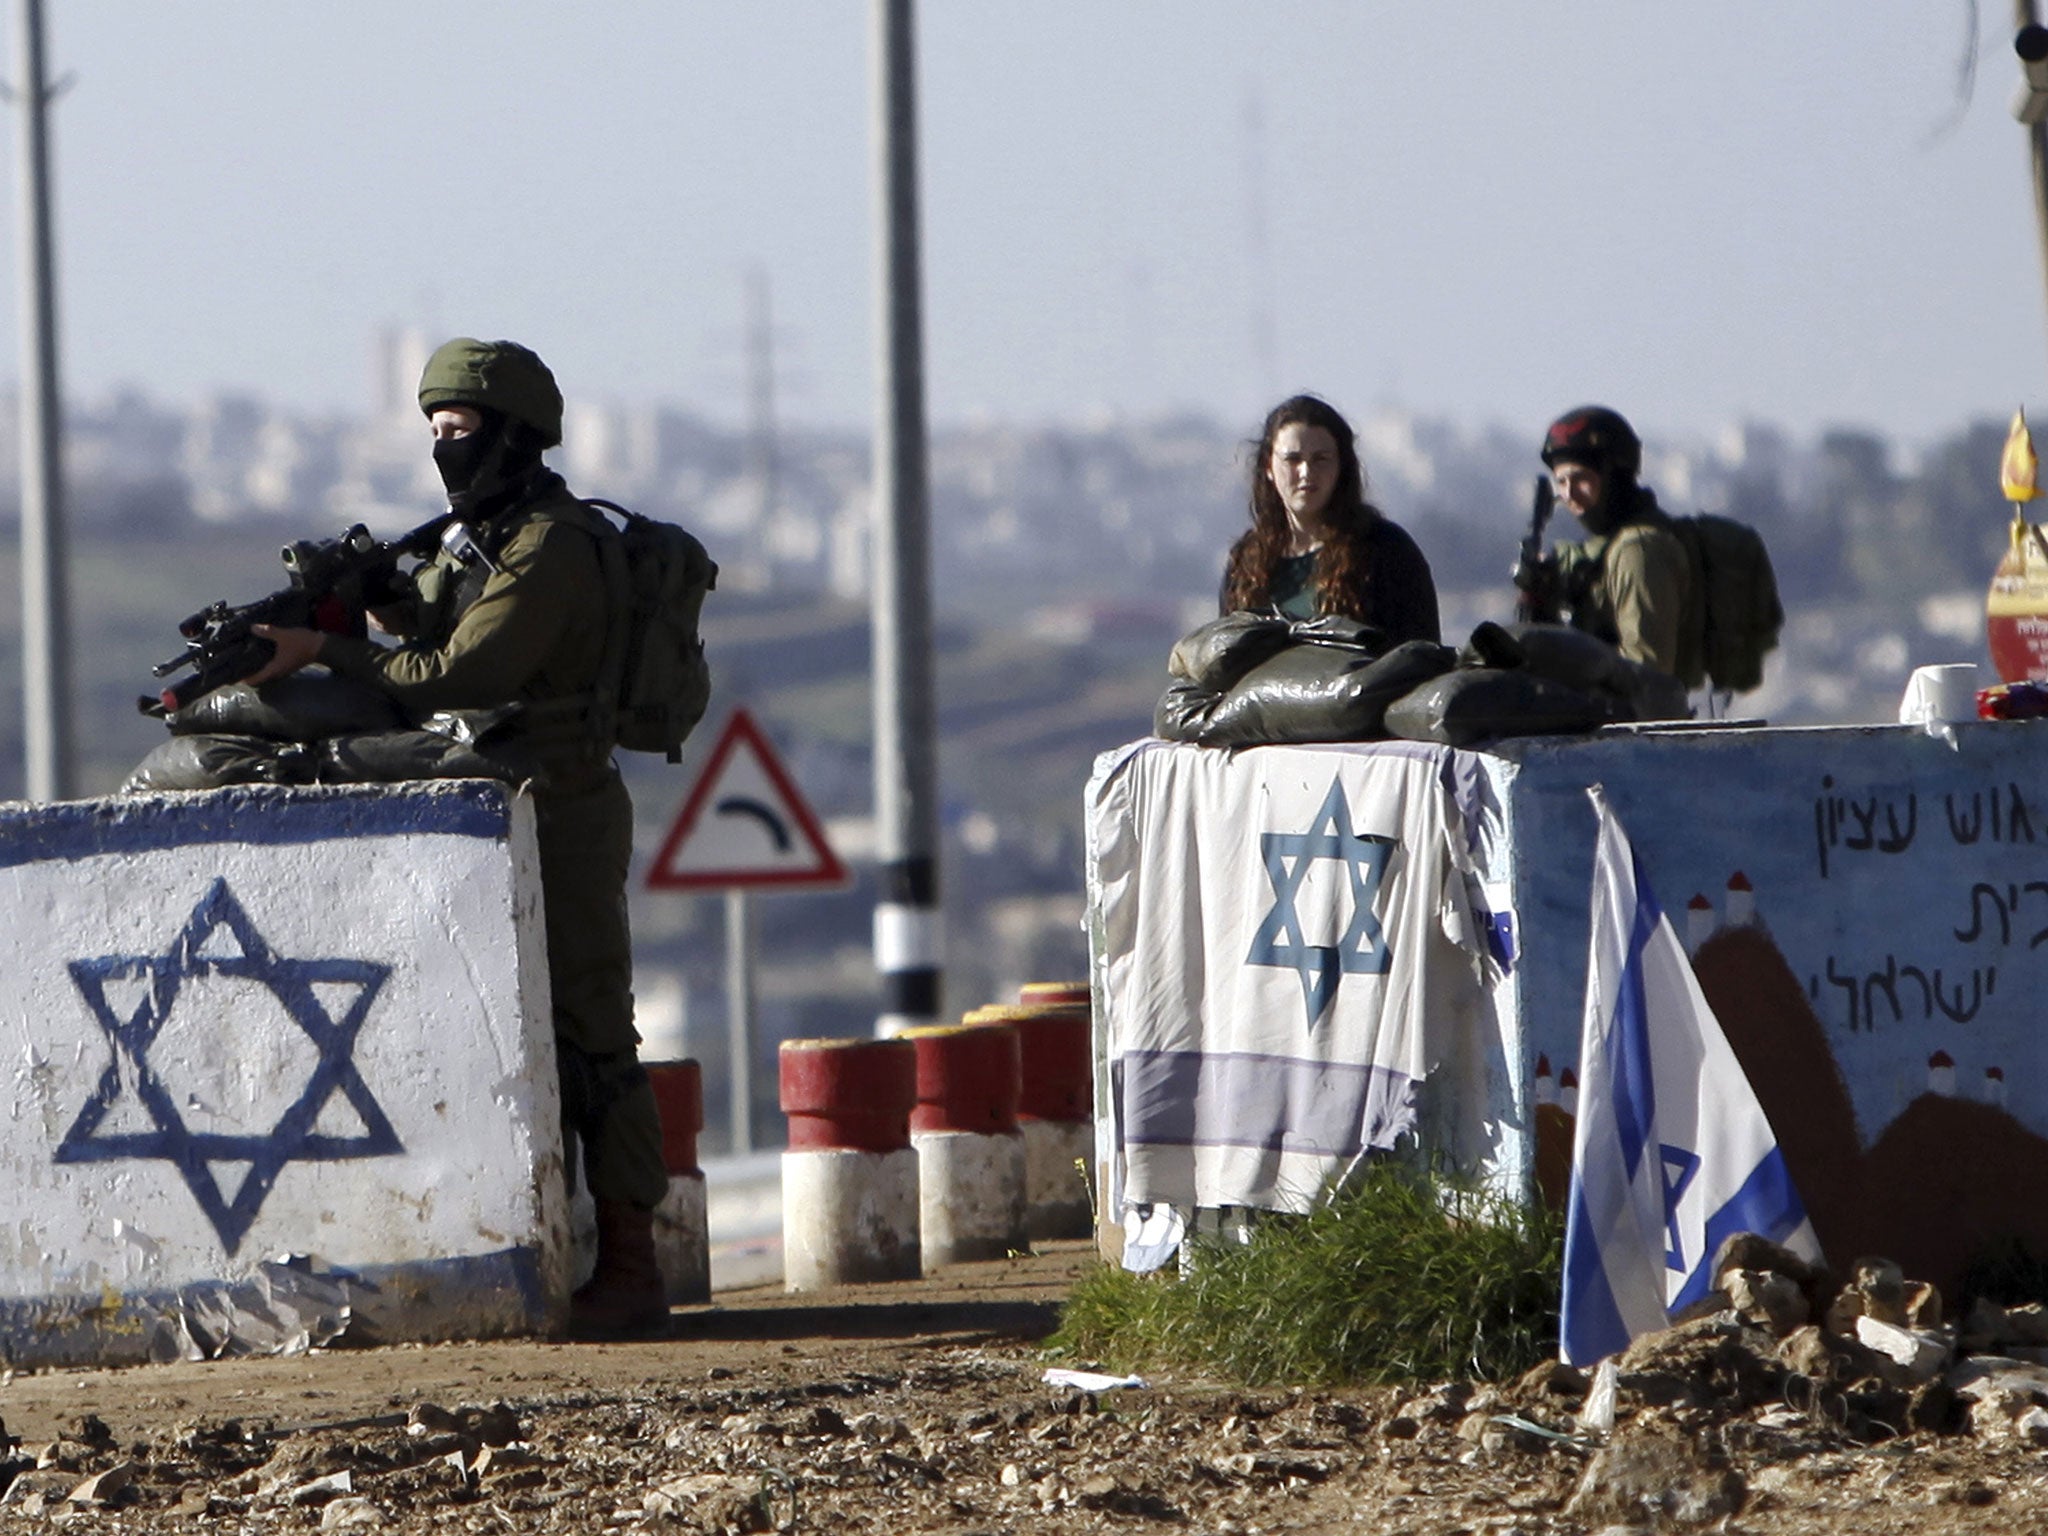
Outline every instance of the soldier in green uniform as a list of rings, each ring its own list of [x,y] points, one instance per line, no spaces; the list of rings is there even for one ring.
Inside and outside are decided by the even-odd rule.
[[[1696,595],[1686,550],[1651,489],[1639,483],[1643,446],[1630,424],[1616,412],[1603,406],[1582,406],[1558,418],[1548,430],[1540,453],[1558,496],[1588,536],[1581,542],[1561,542],[1553,555],[1517,566],[1513,580],[1528,595],[1530,616],[1553,623],[1560,617],[1615,646],[1624,657],[1685,679],[1698,675]]]
[[[516,704],[516,724],[542,771],[533,785],[567,1158],[572,1186],[577,1148],[596,1205],[599,1249],[595,1272],[572,1300],[571,1329],[588,1334],[640,1333],[666,1326],[669,1311],[653,1243],[652,1214],[667,1188],[656,1103],[636,1049],[625,885],[631,846],[632,806],[606,740],[596,739],[589,716],[608,634],[608,609],[597,539],[615,536],[601,516],[578,500],[540,456],[559,443],[563,398],[540,357],[516,343],[456,338],[437,349],[425,368],[417,398],[432,430],[432,452],[455,511],[472,531],[479,556],[444,553],[416,574],[414,599],[375,616],[403,640],[397,646],[303,629],[257,629],[277,646],[276,656],[248,681],[259,683],[314,662],[387,691],[415,720],[437,710],[488,710]]]

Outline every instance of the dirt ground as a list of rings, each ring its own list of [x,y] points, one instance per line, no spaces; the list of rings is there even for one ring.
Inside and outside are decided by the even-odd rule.
[[[322,1352],[304,1357],[9,1375],[0,1386],[0,1417],[19,1444],[0,1468],[0,1531],[53,1521],[134,1533],[176,1529],[518,1532],[599,1530],[903,1532],[1188,1532],[1567,1533],[1689,1528],[1735,1533],[2048,1532],[2048,1455],[2017,1438],[1923,1431],[1881,1438],[1840,1399],[1802,1393],[1733,1410],[1628,1399],[1606,1444],[1570,1435],[1577,1399],[1535,1379],[1500,1390],[1452,1382],[1412,1391],[1245,1391],[1162,1373],[1142,1386],[1087,1394],[1046,1382],[1042,1339],[1092,1249],[1072,1242],[1031,1257],[951,1269],[927,1280],[790,1297],[774,1286],[720,1293],[709,1307],[678,1309],[667,1339],[606,1345],[530,1341]]]

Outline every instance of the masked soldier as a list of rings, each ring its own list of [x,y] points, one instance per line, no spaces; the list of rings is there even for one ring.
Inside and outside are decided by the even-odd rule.
[[[473,548],[443,554],[416,574],[414,599],[376,615],[404,638],[397,646],[307,630],[258,628],[278,652],[250,681],[259,683],[313,661],[390,693],[414,720],[438,710],[505,709],[541,771],[533,785],[567,1158],[573,1188],[577,1149],[597,1209],[598,1251],[595,1272],[572,1298],[571,1329],[596,1336],[648,1332],[667,1326],[668,1306],[653,1243],[652,1215],[666,1188],[658,1115],[649,1079],[637,1056],[625,887],[631,846],[632,806],[606,740],[597,739],[590,718],[608,634],[608,605],[597,541],[612,531],[541,459],[560,439],[562,399],[551,372],[534,352],[513,343],[457,338],[438,348],[425,367],[418,394],[451,508],[472,532]]]
[[[1529,595],[1531,617],[1553,622],[1561,617],[1616,646],[1624,656],[1680,677],[1696,675],[1697,658],[1682,653],[1694,644],[1686,619],[1697,599],[1686,549],[1650,489],[1638,483],[1642,454],[1640,439],[1622,415],[1602,406],[1583,406],[1561,415],[1547,430],[1541,452],[1558,500],[1570,510],[1588,537],[1581,543],[1562,542],[1552,556],[1516,567],[1515,582]]]

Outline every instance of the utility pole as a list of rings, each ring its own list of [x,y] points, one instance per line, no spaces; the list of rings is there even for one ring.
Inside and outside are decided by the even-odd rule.
[[[874,682],[874,785],[879,889],[873,940],[883,999],[875,1033],[885,1036],[938,1018],[943,951],[939,904],[936,723],[930,584],[929,492],[923,375],[913,0],[871,0],[877,394],[873,449],[872,619]]]
[[[736,886],[725,894],[727,1032],[730,1112],[730,1150],[737,1155],[753,1151],[753,1057],[758,1015],[758,989],[756,983],[757,923],[748,888]],[[771,535],[777,507],[777,466],[773,342],[769,281],[765,269],[756,263],[747,270],[744,299],[744,346],[750,414],[748,450],[757,497],[755,527],[765,572],[774,554]]]
[[[45,83],[41,0],[18,0],[17,56],[22,75],[13,92],[22,109],[19,143],[20,307],[23,345],[21,391],[21,557],[26,797],[39,802],[69,798],[73,792],[68,580],[64,534],[60,404],[45,108],[54,94]]]

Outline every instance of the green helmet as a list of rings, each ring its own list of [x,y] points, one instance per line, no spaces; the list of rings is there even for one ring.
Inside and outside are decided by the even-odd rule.
[[[486,342],[460,336],[441,345],[428,360],[419,384],[418,400],[424,414],[449,405],[487,406],[531,427],[541,436],[543,449],[560,444],[563,399],[551,371],[533,350],[509,341]]]

